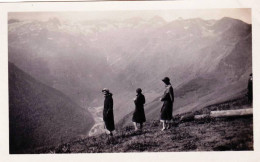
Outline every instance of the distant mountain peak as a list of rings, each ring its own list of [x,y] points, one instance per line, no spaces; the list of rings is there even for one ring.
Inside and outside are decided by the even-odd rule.
[[[177,21],[178,20],[183,20],[183,18],[182,17],[178,17]]]
[[[219,22],[226,23],[233,23],[238,22],[236,23],[240,22],[243,22],[244,24],[244,22],[238,19],[233,18],[229,17],[224,17],[220,19]]]
[[[48,21],[48,23],[50,23],[54,24],[58,26],[61,26],[61,22],[60,21],[57,17],[52,17],[54,18],[50,18]]]
[[[155,16],[148,20],[149,23],[158,24],[163,24],[167,22],[161,17],[156,15],[157,16]]]
[[[127,19],[123,22],[132,23],[130,24],[135,24],[135,25],[145,20],[140,17],[133,17],[128,19]]]
[[[19,22],[21,21],[17,19],[9,19],[8,22],[8,24]]]

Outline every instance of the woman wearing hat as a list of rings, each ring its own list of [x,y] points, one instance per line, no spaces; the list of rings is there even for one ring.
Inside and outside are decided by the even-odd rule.
[[[165,130],[170,128],[170,125],[172,121],[172,113],[173,109],[174,95],[173,89],[171,85],[170,80],[168,77],[165,77],[165,78],[161,80],[165,83],[165,89],[164,94],[161,99],[161,100],[163,103],[163,105],[161,109],[161,115],[160,120],[163,124],[163,126],[162,130]]]
[[[113,109],[113,103],[112,92],[111,94],[107,88],[104,88],[102,91],[104,95],[105,99],[104,102],[103,117],[103,121],[104,119],[106,129],[108,130],[110,135],[112,136],[113,135],[112,132],[113,131],[115,130],[114,120]]]
[[[144,111],[145,98],[143,94],[142,95],[142,91],[139,87],[136,91],[137,94],[135,99],[134,100],[135,106],[135,110],[133,114],[132,121],[134,125],[136,131],[137,129],[138,131],[137,123],[140,124],[140,129],[142,129],[143,125],[143,124],[146,120],[145,114]]]

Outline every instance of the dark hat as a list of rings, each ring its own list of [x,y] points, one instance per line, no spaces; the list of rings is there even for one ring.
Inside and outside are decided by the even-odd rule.
[[[252,76],[252,73],[249,75]]]
[[[143,89],[140,88],[136,89],[137,94],[138,93],[141,93],[143,91],[141,90]]]
[[[109,89],[108,88],[104,88],[103,87],[102,92],[109,92]]]
[[[166,77],[162,79],[163,82],[168,83],[170,82],[170,79],[167,77]]]

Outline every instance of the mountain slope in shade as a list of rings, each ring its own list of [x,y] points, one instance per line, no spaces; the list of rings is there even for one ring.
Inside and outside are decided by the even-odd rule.
[[[15,66],[13,63],[9,63],[9,117],[10,139],[10,153],[26,153],[26,149],[33,149],[39,147],[48,146],[86,136],[94,122],[88,111],[83,109],[73,102],[66,96],[60,92],[41,83]]]

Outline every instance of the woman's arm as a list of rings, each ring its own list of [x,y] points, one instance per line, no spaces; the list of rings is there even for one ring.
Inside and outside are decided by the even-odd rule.
[[[165,101],[167,97],[167,93],[163,93],[165,94],[161,97],[161,101]]]

